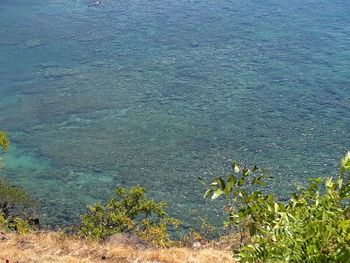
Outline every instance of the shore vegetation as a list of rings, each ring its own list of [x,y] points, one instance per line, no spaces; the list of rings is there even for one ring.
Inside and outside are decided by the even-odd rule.
[[[204,197],[214,200],[226,196],[228,206],[222,207],[227,213],[227,219],[223,224],[229,231],[226,236],[209,240],[210,233],[201,234],[196,225],[178,240],[172,239],[172,234],[181,224],[180,220],[167,216],[165,202],[158,202],[146,196],[146,190],[140,186],[129,188],[117,187],[112,197],[104,203],[99,203],[89,206],[86,213],[82,215],[80,225],[71,227],[72,231],[48,231],[39,227],[39,221],[35,214],[35,202],[24,190],[0,178],[0,259],[11,258],[16,261],[67,262],[98,262],[102,260],[125,262],[266,262],[349,262],[350,256],[350,151],[340,160],[339,176],[324,178],[318,177],[310,179],[307,184],[299,188],[286,200],[282,200],[267,187],[270,178],[265,171],[255,166],[249,167],[236,162],[232,162],[232,171],[225,177],[217,177],[208,185]],[[8,151],[10,144],[6,134],[0,131],[0,145],[3,152]],[[129,243],[111,243],[109,238],[118,233],[117,238],[125,238]],[[128,241],[140,239],[150,245],[142,248],[136,246],[138,241],[133,243]]]

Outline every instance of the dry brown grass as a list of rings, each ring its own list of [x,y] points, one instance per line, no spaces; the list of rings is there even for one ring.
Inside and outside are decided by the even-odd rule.
[[[21,235],[13,234],[6,234],[6,240],[0,240],[0,262],[4,262],[7,258],[10,263],[21,262],[53,262],[58,263],[62,262],[66,263],[85,262],[108,262],[127,263],[131,262],[138,263],[211,263],[233,263],[232,253],[227,250],[212,248],[205,248],[197,250],[186,248],[152,249],[153,250],[139,250],[131,247],[106,245],[73,238],[53,232],[46,232],[40,233]]]

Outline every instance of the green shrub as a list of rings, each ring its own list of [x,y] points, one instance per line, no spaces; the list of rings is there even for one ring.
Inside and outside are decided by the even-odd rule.
[[[130,189],[125,189],[119,186],[115,190],[115,197],[111,199],[104,205],[100,204],[96,204],[90,207],[88,213],[82,216],[82,220],[79,232],[81,236],[91,239],[103,239],[115,233],[126,232],[131,232],[136,234],[142,238],[160,246],[167,246],[171,244],[171,240],[168,231],[168,227],[176,227],[180,224],[179,220],[168,217],[164,210],[166,205],[163,201],[159,203],[145,197],[145,189],[141,187],[134,187]]]
[[[5,132],[1,132],[0,130],[0,146],[2,147],[3,151],[4,151],[8,150],[9,146],[9,141]]]
[[[7,138],[7,136],[5,132],[0,131],[0,146],[2,150],[3,151],[7,151],[9,147],[9,142]],[[0,156],[0,171],[1,169],[4,165],[2,161],[2,159]]]
[[[0,213],[0,230],[7,228],[6,227],[6,221],[3,215]]]
[[[24,219],[20,217],[14,217],[10,220],[7,220],[7,223],[6,228],[11,231],[14,231],[20,234],[30,233],[34,231],[36,228],[36,227],[32,225],[30,220]]]
[[[34,203],[28,194],[22,189],[11,185],[5,180],[0,178],[0,229],[5,230],[12,231],[16,231],[19,233],[25,233],[31,231],[33,227],[38,225],[38,219],[34,215]],[[0,131],[0,145],[3,151],[8,150],[9,146],[9,141],[7,138],[6,133]]]
[[[31,198],[24,190],[19,187],[14,186],[10,185],[6,180],[0,179],[0,212],[4,214],[5,217],[22,213],[23,212],[31,207],[33,207],[34,203]]]
[[[21,233],[28,232],[38,226],[39,222],[35,215],[34,210],[35,204],[28,194],[20,188],[11,185],[4,180],[0,179],[0,228],[10,231],[15,231]]]
[[[260,190],[265,175],[257,167],[249,168],[241,166],[235,161],[232,165],[233,172],[229,175],[227,181],[220,177],[215,180],[204,195],[215,199],[222,195],[229,197],[231,204],[228,209],[229,215],[226,224],[232,226],[240,233],[242,245],[235,253],[237,260],[243,262],[349,262],[350,256],[350,208],[349,204],[350,190],[349,172],[350,168],[350,152],[341,161],[340,174],[335,178],[321,178],[311,179],[308,186],[291,195],[290,199],[285,202],[279,201],[277,197]]]

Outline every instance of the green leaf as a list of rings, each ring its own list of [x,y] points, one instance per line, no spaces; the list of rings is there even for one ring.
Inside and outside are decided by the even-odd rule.
[[[230,174],[229,177],[228,182],[233,182],[231,183],[235,184],[237,179],[236,178],[233,174]]]
[[[218,190],[215,190],[213,195],[212,195],[211,199],[216,199],[221,196],[221,195],[225,193],[225,192],[220,189],[216,189]]]
[[[343,220],[339,222],[339,227],[343,229],[344,230],[349,229],[350,227],[350,220]]]
[[[206,185],[204,181],[201,177],[199,177],[197,178],[199,182],[200,182],[204,185]]]
[[[239,185],[237,186],[243,186],[245,181],[242,177],[241,179],[239,179],[237,184]]]
[[[224,191],[226,187],[225,181],[220,177],[218,177],[218,180],[221,186],[221,190],[223,190]]]
[[[249,169],[245,168],[244,170],[243,168],[242,175],[245,177],[247,177],[251,172]]]
[[[239,164],[235,161],[233,161],[232,164],[232,168],[235,173],[239,173],[240,172],[240,168]]]
[[[345,172],[348,172],[346,171],[350,170],[350,151],[348,151],[346,155],[341,160],[341,164],[340,175],[343,176]]]
[[[204,197],[204,198],[208,198],[210,196],[214,193],[214,190],[213,189],[209,189],[205,192]]]
[[[342,176],[350,170],[350,152],[341,160],[341,175],[335,179],[316,178],[310,179],[306,186],[299,189],[288,198],[283,195],[283,202],[278,200],[278,195],[265,193],[270,189],[264,188],[257,189],[262,182],[263,176],[255,176],[247,182],[247,168],[240,167],[240,175],[235,176],[230,175],[225,185],[224,191],[227,195],[232,194],[230,205],[228,225],[234,225],[239,232],[249,236],[236,251],[236,257],[243,262],[348,262],[350,257],[350,199],[350,177]],[[222,193],[222,183],[218,181],[212,188],[213,199],[218,198]],[[232,168],[236,168],[237,163]]]
[[[220,184],[216,181],[215,181],[211,183],[211,186],[218,186]]]
[[[233,184],[234,186],[234,181],[232,180],[230,181],[229,179],[228,182],[227,181],[226,186],[224,190],[227,196],[228,195],[232,192]]]

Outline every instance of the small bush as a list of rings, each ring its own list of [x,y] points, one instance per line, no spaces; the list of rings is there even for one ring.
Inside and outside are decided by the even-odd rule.
[[[32,228],[39,223],[38,219],[34,215],[33,206],[34,208],[34,203],[28,194],[20,188],[11,185],[5,180],[0,178],[0,229],[11,231],[15,231],[19,233],[25,233],[31,231]],[[3,151],[7,151],[10,145],[6,133],[0,131],[0,145]]]
[[[8,141],[7,136],[5,132],[0,131],[0,146],[3,152],[7,151],[9,147],[9,139]],[[0,156],[0,171],[1,169],[4,165],[2,161],[2,159]]]
[[[33,207],[34,203],[30,196],[22,189],[18,187],[10,185],[6,180],[0,179],[0,212],[2,212],[6,218],[12,215],[18,215],[24,212],[24,211]]]
[[[8,183],[4,180],[0,179],[0,228],[10,231],[15,231],[21,233],[25,233],[39,225],[39,221],[35,215],[34,210],[35,204],[28,194],[18,187],[13,186]]]
[[[0,146],[2,147],[3,151],[4,151],[8,150],[9,146],[9,141],[5,132],[1,132],[0,130]]]
[[[126,232],[132,232],[144,239],[149,241],[158,246],[170,246],[171,240],[168,231],[169,227],[176,227],[180,224],[179,220],[168,217],[164,210],[166,205],[163,201],[159,203],[145,197],[145,189],[141,187],[134,187],[130,189],[126,189],[118,186],[115,190],[115,197],[111,199],[104,205],[100,204],[96,204],[90,207],[88,213],[82,216],[82,220],[79,232],[81,236],[91,239],[103,239],[115,233]]]
[[[287,202],[279,201],[277,197],[272,194],[265,193],[259,189],[263,185],[265,176],[257,167],[249,168],[241,166],[235,161],[232,165],[233,172],[229,175],[227,181],[220,177],[215,180],[204,195],[215,199],[222,195],[229,197],[231,204],[228,209],[229,215],[226,225],[232,226],[240,233],[242,244],[235,254],[238,261],[247,262],[349,262],[350,256],[350,208],[349,204],[350,192],[350,182],[349,178],[350,164],[350,152],[341,161],[340,172],[338,178],[323,178],[310,179],[309,185],[293,194]]]

